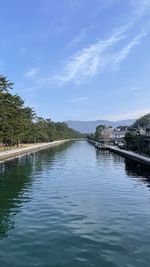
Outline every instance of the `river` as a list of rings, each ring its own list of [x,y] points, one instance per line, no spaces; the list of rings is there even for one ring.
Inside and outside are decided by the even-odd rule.
[[[140,168],[131,162],[127,162],[120,156],[103,151],[104,152],[97,151],[94,146],[85,141],[78,141],[68,143],[32,154],[0,164],[0,267],[7,267],[85,267],[150,267],[150,172]]]

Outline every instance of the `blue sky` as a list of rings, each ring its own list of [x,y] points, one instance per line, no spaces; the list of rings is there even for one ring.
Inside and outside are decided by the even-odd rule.
[[[0,73],[7,75],[9,79],[15,82],[14,93],[20,94],[25,100],[26,105],[32,106],[38,115],[60,121],[71,119],[76,120],[89,120],[104,119],[115,120],[135,118],[150,112],[150,35],[150,0],[60,0],[0,0],[0,7],[1,11],[0,22],[0,34],[1,38],[0,45]]]

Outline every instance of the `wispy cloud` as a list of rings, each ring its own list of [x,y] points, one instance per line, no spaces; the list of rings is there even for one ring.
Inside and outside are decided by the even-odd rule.
[[[81,97],[79,98],[71,99],[70,102],[73,103],[80,102],[88,100],[88,97]]]
[[[63,69],[62,73],[54,76],[54,80],[58,82],[59,84],[63,84],[71,81],[80,82],[85,79],[88,79],[93,77],[97,74],[105,70],[116,70],[120,65],[122,61],[126,59],[129,54],[130,54],[134,47],[138,45],[148,32],[143,32],[129,40],[127,44],[118,49],[114,46],[119,43],[124,39],[127,38],[125,35],[126,28],[122,28],[122,30],[119,30],[114,33],[109,38],[105,40],[101,40],[95,43],[94,43],[75,54],[68,60]]]
[[[93,43],[78,51],[63,62],[62,68],[54,75],[46,77],[40,77],[40,75],[36,81],[37,84],[52,84],[63,85],[69,82],[81,83],[83,81],[88,80],[101,73],[105,71],[118,71],[123,61],[129,56],[136,46],[140,44],[143,39],[148,33],[149,29],[141,32],[138,34],[133,36],[133,32],[131,36],[132,28],[136,25],[138,18],[136,20],[130,21],[127,25],[114,31],[108,38],[99,40]],[[132,12],[134,15],[134,9],[140,16],[146,13],[149,8],[150,11],[150,0],[130,0],[129,3],[131,3],[133,8]],[[84,37],[87,32],[87,28],[82,28],[80,33],[72,40],[68,46],[70,48],[78,44],[82,41]],[[38,68],[32,68],[25,73],[24,77],[29,78],[36,78],[38,72]]]
[[[98,71],[100,69],[101,69],[107,65],[107,57],[104,57],[104,52],[115,44],[117,43],[124,38],[124,36],[122,32],[118,32],[114,34],[110,37],[110,38],[103,41],[99,41],[85,48],[74,55],[72,57],[65,65],[64,68],[63,73],[54,77],[55,80],[61,83],[70,82],[68,81],[74,80],[78,81],[82,78],[90,78],[94,76]]]
[[[83,28],[79,34],[80,35],[75,36],[73,40],[68,44],[67,48],[69,49],[80,43],[83,39],[85,35],[86,31],[86,28]]]
[[[142,15],[146,14],[150,12],[150,0],[131,0],[132,7],[133,7],[135,11],[138,15]]]
[[[124,47],[118,52],[116,53],[112,63],[114,63],[114,64],[117,68],[125,58],[126,59],[129,54],[130,54],[134,47],[138,45],[138,43],[139,45],[141,41],[147,34],[146,30],[145,32],[143,32],[139,34],[135,37]]]
[[[27,71],[24,75],[24,77],[30,78],[35,77],[38,72],[39,69],[37,68],[31,68],[31,69]]]

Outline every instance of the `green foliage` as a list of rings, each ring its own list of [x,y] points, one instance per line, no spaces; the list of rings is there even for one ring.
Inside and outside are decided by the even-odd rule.
[[[24,102],[21,98],[21,97],[17,95],[13,95],[8,92],[0,92],[0,136],[1,142],[2,142],[9,145],[18,144],[19,144],[20,140],[28,129],[28,128],[30,124],[31,126],[34,113],[32,109],[28,107],[24,107]]]
[[[87,139],[96,141],[95,136],[95,134],[93,133],[89,134],[86,136]]]
[[[7,77],[2,75],[0,75],[0,92],[5,92],[9,90],[7,89],[12,89],[14,84],[8,80],[7,81]]]
[[[150,155],[150,142],[149,137],[143,136],[145,135],[135,134],[128,132],[125,137],[126,147],[128,149],[139,153],[146,154]],[[136,121],[133,125],[128,128],[128,129],[133,131],[140,128],[140,127],[144,129],[149,128],[150,128],[150,114],[147,114],[138,119]]]
[[[126,145],[126,147],[130,150],[136,151],[137,145],[137,136],[134,135],[129,132],[127,132],[124,139],[125,139]]]
[[[16,94],[14,95],[9,92],[9,89],[13,87],[13,83],[7,80],[5,76],[0,75],[0,143],[7,145],[15,145],[15,144],[19,145],[20,142],[28,143],[45,142],[49,142],[54,140],[74,138],[83,137],[80,133],[68,127],[67,124],[58,122],[56,123],[49,119],[45,119],[41,117],[36,117],[34,112],[32,108],[24,106],[24,101],[20,96]]]
[[[144,136],[140,135],[134,135],[129,132],[127,134],[126,132],[125,138],[126,148],[135,152],[148,154],[149,152],[149,151],[148,147],[147,142]]]
[[[101,137],[102,139],[102,131],[107,127],[104,125],[100,125],[96,127],[95,136],[95,138],[94,139],[98,141]]]
[[[147,114],[143,116],[137,120],[136,121],[132,126],[132,128],[135,128],[140,127],[145,128],[150,127],[150,114]]]

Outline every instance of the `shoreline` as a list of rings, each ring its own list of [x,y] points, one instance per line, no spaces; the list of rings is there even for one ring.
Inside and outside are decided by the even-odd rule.
[[[20,157],[24,156],[25,155],[29,154],[33,152],[36,152],[40,150],[48,148],[62,144],[69,141],[69,139],[64,139],[66,140],[60,140],[47,143],[32,144],[31,146],[29,145],[28,147],[20,148],[22,147],[14,149],[0,152],[0,163],[4,162],[5,161]]]
[[[128,158],[147,167],[150,168],[150,157],[141,155],[142,154],[135,153],[135,152],[122,149],[119,148],[114,146],[107,145],[101,148],[99,145],[96,144],[100,142],[98,142],[91,140],[89,140],[90,143],[94,145],[97,149],[104,150],[109,150],[107,151],[112,152],[124,157],[124,158]]]

